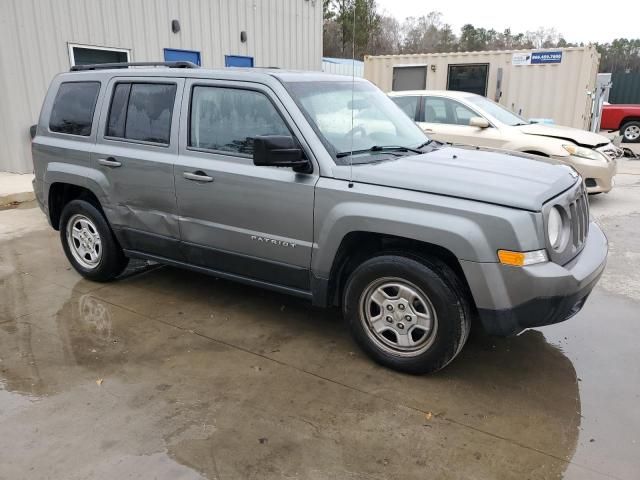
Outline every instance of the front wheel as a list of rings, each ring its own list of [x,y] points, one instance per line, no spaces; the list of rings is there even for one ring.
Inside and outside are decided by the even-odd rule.
[[[629,143],[635,143],[640,142],[640,121],[632,121],[626,123],[621,127],[620,132],[623,138],[623,141]]]
[[[461,350],[468,336],[470,328],[470,313],[466,296],[455,273],[445,264],[436,259],[413,258],[397,255],[385,255],[369,259],[356,268],[348,280],[343,299],[343,312],[350,326],[354,338],[367,354],[380,364],[401,371],[418,374],[435,372],[450,363]]]
[[[70,202],[65,206],[61,214],[60,225],[60,235],[65,254],[72,265],[81,275],[90,280],[102,282],[110,281],[119,275],[126,268],[128,261],[102,213],[93,205],[87,201],[78,199]]]

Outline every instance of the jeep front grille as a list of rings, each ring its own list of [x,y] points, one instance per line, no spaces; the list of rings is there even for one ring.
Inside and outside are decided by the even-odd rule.
[[[585,190],[581,195],[569,204],[569,212],[571,223],[572,241],[575,248],[580,250],[585,241],[588,233],[589,223],[589,211],[588,198]]]
[[[567,234],[568,238],[564,241],[559,249],[551,246],[547,237],[546,245],[550,260],[560,265],[564,265],[572,260],[583,248],[587,238],[589,229],[589,208],[588,197],[584,183],[581,179],[572,187],[560,195],[548,201],[543,207],[543,217],[548,219],[549,211],[555,207],[563,212],[563,216],[569,227]]]

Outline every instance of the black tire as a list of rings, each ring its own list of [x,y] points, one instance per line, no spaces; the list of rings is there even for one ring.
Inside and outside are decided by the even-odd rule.
[[[629,121],[624,124],[620,129],[620,133],[623,137],[623,142],[628,143],[636,143],[640,142],[640,135],[634,137],[636,138],[629,139],[626,135],[631,133],[626,130],[628,129],[632,129],[636,131],[640,130],[640,121]]]
[[[124,254],[117,240],[102,213],[94,205],[84,200],[78,199],[70,202],[63,208],[60,220],[60,237],[65,254],[76,271],[89,280],[100,282],[107,282],[112,280],[122,273],[127,266],[129,260]],[[91,268],[86,268],[75,258],[67,239],[68,222],[79,214],[87,218],[93,223],[101,241],[101,254],[98,264]]]
[[[443,368],[457,356],[467,340],[471,324],[471,311],[465,290],[455,272],[440,260],[417,257],[411,257],[393,253],[371,258],[357,267],[349,277],[344,293],[343,302],[343,313],[349,324],[354,339],[367,354],[378,363],[396,370],[413,374],[431,373]],[[431,331],[429,341],[425,346],[425,350],[413,352],[395,352],[388,346],[381,346],[382,342],[375,339],[376,335],[373,328],[368,327],[365,310],[366,294],[374,283],[388,278],[401,279],[418,288],[419,292],[426,295],[435,313],[437,327]]]

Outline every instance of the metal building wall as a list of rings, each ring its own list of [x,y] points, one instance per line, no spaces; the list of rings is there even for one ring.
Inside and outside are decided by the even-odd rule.
[[[392,90],[393,67],[397,65],[428,65],[425,89],[432,90],[445,90],[447,86],[448,65],[463,64],[490,64],[487,85],[487,97],[495,100],[499,68],[502,68],[502,95],[499,101],[504,106],[526,118],[552,118],[557,124],[588,129],[590,120],[591,100],[589,94],[595,87],[599,59],[599,55],[594,47],[578,47],[552,50],[563,52],[562,63],[556,64],[512,65],[513,53],[532,51],[505,51],[463,52],[436,54],[369,56],[365,57],[364,77],[386,92]],[[436,71],[432,71],[432,65]]]
[[[0,5],[0,146],[0,171],[31,172],[29,126],[36,123],[43,98],[53,76],[70,68],[68,43],[129,49],[131,61],[163,61],[163,48],[200,50],[203,67],[224,67],[224,54],[252,56],[256,66],[314,70],[321,70],[322,46],[322,2],[314,0],[24,0],[1,0]],[[172,19],[180,20],[181,31],[175,35],[171,30]],[[240,42],[240,31],[247,31],[247,43]]]

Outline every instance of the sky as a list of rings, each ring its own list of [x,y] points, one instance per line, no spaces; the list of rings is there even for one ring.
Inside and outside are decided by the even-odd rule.
[[[554,28],[569,42],[580,43],[598,42],[602,43],[609,42],[616,38],[640,38],[640,2],[598,2],[594,0],[538,0],[527,2],[520,0],[504,1],[486,0],[377,0],[380,9],[402,21],[405,17],[412,16],[418,17],[437,10],[443,14],[443,22],[450,24],[457,35],[464,24],[471,23],[476,27],[493,28],[499,32],[509,27],[513,33],[537,30],[539,27]],[[610,12],[606,8],[607,4],[611,5]]]

